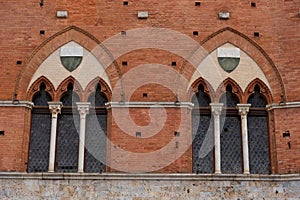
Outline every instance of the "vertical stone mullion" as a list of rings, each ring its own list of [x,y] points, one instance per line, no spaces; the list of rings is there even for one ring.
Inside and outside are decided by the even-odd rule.
[[[79,147],[78,164],[78,171],[79,173],[84,172],[84,156],[85,144],[86,126],[86,115],[89,114],[90,103],[88,102],[76,102],[77,106],[80,116],[80,128],[79,143]]]
[[[220,174],[221,172],[221,154],[220,131],[220,115],[222,111],[223,103],[212,103],[210,104],[212,113],[214,117],[214,138],[215,160],[215,172],[216,174]]]
[[[57,122],[58,114],[62,113],[61,112],[62,104],[62,102],[48,102],[49,108],[50,111],[52,115],[51,128],[50,145],[49,158],[49,162],[48,171],[50,172],[54,172],[55,162],[55,155],[57,130]]]
[[[246,174],[250,174],[249,159],[249,153],[248,140],[248,136],[247,119],[247,115],[249,111],[251,104],[237,104],[237,106],[239,113],[241,117],[242,138],[243,158],[243,168],[244,166],[243,173]]]

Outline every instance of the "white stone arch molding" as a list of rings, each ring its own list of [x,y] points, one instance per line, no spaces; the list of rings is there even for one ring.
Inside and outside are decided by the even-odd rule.
[[[46,77],[53,85],[56,91],[61,83],[67,78],[71,76],[75,79],[80,86],[85,90],[89,83],[96,78],[100,77],[102,79],[106,82],[110,89],[112,88],[110,81],[105,69],[95,56],[90,52],[79,44],[73,41],[71,41],[56,50],[47,57],[38,68],[34,74],[28,86],[27,91],[28,91],[32,84],[38,79],[42,76]],[[81,50],[82,54],[82,61],[76,69],[72,71],[68,71],[63,65],[60,58],[62,54],[63,55],[72,54],[72,51],[77,52]],[[79,73],[84,72],[85,73]]]
[[[227,78],[231,78],[233,80],[239,85],[244,93],[247,87],[253,80],[258,79],[262,81],[268,88],[272,92],[270,84],[264,73],[258,65],[247,53],[230,43],[226,43],[213,51],[206,57],[203,60],[198,66],[196,71],[192,76],[190,83],[191,84],[201,77],[210,83],[210,84],[216,93],[218,88]],[[239,51],[239,56],[240,60],[238,65],[232,72],[228,72],[224,71],[218,62],[218,50],[226,51],[230,52],[234,49]],[[220,73],[220,77],[215,75],[216,72]],[[219,78],[222,77],[222,79]]]

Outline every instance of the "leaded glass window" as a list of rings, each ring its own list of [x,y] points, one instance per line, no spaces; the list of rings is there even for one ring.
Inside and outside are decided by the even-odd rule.
[[[194,96],[192,100],[195,106],[197,106],[193,111],[192,121],[193,131],[193,173],[213,173],[213,124],[212,124],[209,106],[210,102],[211,102],[209,97],[204,91],[204,87],[201,83],[198,88],[198,92]]]
[[[248,103],[251,103],[251,107],[248,116],[248,135],[249,151],[249,155],[250,173],[257,174],[270,174],[269,148],[268,135],[268,130],[267,121],[268,121],[266,108],[267,102],[265,97],[260,93],[260,89],[257,84],[254,89],[254,94],[251,95],[248,100]]]
[[[73,84],[69,83],[67,88],[67,92],[63,94],[60,100],[63,104],[62,112],[58,119],[58,131],[57,135],[56,158],[56,170],[54,171],[61,172],[77,172],[78,168],[78,160],[79,138],[79,133],[80,127],[79,116],[77,112],[76,104],[79,100],[79,96],[73,90]],[[73,110],[71,106],[75,107]]]
[[[97,84],[95,91],[90,95],[88,99],[91,104],[90,114],[87,117],[87,121],[85,155],[85,172],[94,173],[100,173],[106,171],[106,138],[107,114],[105,104],[108,100],[104,93],[101,92],[101,88],[100,84]]]
[[[48,172],[49,153],[50,145],[51,123],[51,115],[48,108],[48,101],[51,101],[52,99],[50,95],[46,90],[46,85],[42,82],[40,85],[40,89],[33,97],[32,101],[34,102],[34,106],[32,112],[31,128],[30,139],[29,156],[28,167],[28,172]]]
[[[241,136],[240,117],[238,114],[236,107],[239,102],[239,100],[236,95],[232,93],[232,85],[227,85],[226,89],[226,93],[223,94],[220,99],[220,103],[223,103],[225,107],[220,117],[220,127],[221,133],[220,137],[221,143],[221,169],[222,173],[235,174],[242,173],[242,151]]]

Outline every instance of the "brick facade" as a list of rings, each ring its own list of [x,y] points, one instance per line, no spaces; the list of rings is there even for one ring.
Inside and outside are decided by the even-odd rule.
[[[268,112],[269,143],[272,173],[300,173],[300,138],[299,134],[300,102],[298,82],[300,57],[299,52],[300,27],[299,6],[298,0],[272,1],[256,1],[256,7],[252,7],[249,1],[201,1],[201,6],[195,6],[195,1],[186,0],[178,1],[128,1],[128,5],[123,5],[123,1],[100,0],[84,1],[80,0],[75,2],[65,1],[44,1],[44,5],[40,6],[38,1],[9,1],[0,3],[1,22],[0,63],[0,76],[2,77],[0,85],[0,101],[31,101],[39,86],[39,82],[30,85],[33,76],[44,61],[55,51],[72,40],[85,48],[104,66],[110,83],[106,83],[100,78],[91,81],[87,88],[78,88],[81,100],[86,102],[95,82],[99,80],[109,101],[119,102],[122,89],[119,84],[127,73],[143,65],[156,64],[167,66],[187,80],[191,79],[195,71],[194,64],[199,65],[206,56],[225,43],[229,43],[241,49],[258,65],[270,85],[269,89],[259,80],[250,84],[245,91],[239,91],[241,103],[247,103],[247,98],[253,91],[254,83],[258,83],[263,88],[269,104],[274,104]],[[155,166],[148,171],[192,173],[191,128],[191,114],[189,108],[178,108],[174,107],[164,108],[166,119],[165,126],[155,135],[148,138],[136,139],[136,130],[131,130],[130,135],[122,130],[116,122],[111,110],[108,109],[107,135],[114,144],[124,150],[134,153],[154,152],[168,145],[173,145],[171,149],[153,156],[173,158],[171,163],[163,167]],[[0,107],[0,130],[4,130],[4,135],[0,135],[0,171],[26,171],[28,160],[31,114],[31,110],[25,106],[2,103]],[[190,91],[185,91],[179,87],[177,94],[171,89],[159,84],[149,83],[142,85],[148,79],[144,77],[154,77],[165,83],[171,82],[166,75],[169,70],[142,70],[140,75],[129,80],[125,79],[125,91],[135,89],[131,96],[124,96],[126,102],[176,102],[176,96],[183,102],[191,102],[191,90],[197,91],[197,84],[191,83]],[[193,64],[197,49],[193,52],[183,52],[191,44],[187,41],[178,40],[179,45],[169,44],[173,52],[157,46],[155,42],[174,41],[173,35],[167,35],[154,41],[155,45],[150,45],[146,35],[141,35],[139,45],[144,48],[135,49],[118,56],[118,50],[122,51],[121,43],[109,43],[113,37],[120,37],[122,31],[127,31],[128,37],[138,28],[166,28],[186,36],[203,48],[203,53]],[[123,156],[112,146],[107,145],[107,159],[110,163],[109,172],[121,171],[118,166],[128,165],[125,171],[134,172],[144,171],[144,167],[148,168],[146,158],[139,166],[135,157],[129,162],[118,157]],[[151,124],[150,106],[146,108],[130,108],[129,113],[133,123],[141,127]],[[43,79],[45,82],[49,81],[49,92],[55,101],[59,101],[61,95],[65,90],[69,77],[57,89],[50,85],[51,80]],[[224,90],[219,88],[216,92],[208,92],[216,103]],[[230,11],[230,19],[222,20],[218,18],[219,11]],[[137,19],[137,11],[147,11],[149,15],[148,19]],[[68,11],[68,18],[57,18],[55,13],[60,10]],[[179,141],[174,140],[174,130],[181,133]],[[283,137],[282,133],[289,130],[291,134],[289,139]],[[176,156],[176,144],[182,155]],[[136,83],[142,84],[137,88],[131,88]],[[259,37],[254,37],[254,32],[259,32]],[[198,30],[198,36],[192,34]],[[172,66],[172,62],[176,62],[176,66]],[[200,82],[201,76],[195,81]],[[125,44],[130,48],[130,42]],[[183,125],[181,130],[177,125]],[[180,51],[182,55],[175,54]],[[291,147],[286,143],[290,141]],[[111,108],[117,110],[123,108]],[[123,66],[125,60],[127,65]],[[41,34],[42,29],[45,33]]]

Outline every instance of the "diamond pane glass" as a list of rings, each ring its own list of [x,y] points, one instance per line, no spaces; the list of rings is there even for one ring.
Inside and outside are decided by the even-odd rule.
[[[209,116],[205,116],[193,115],[193,173],[213,173],[213,127],[212,123],[210,126],[211,121],[211,117]]]
[[[47,172],[48,170],[49,153],[50,145],[51,123],[51,115],[49,114],[34,114],[33,112],[32,117],[31,129],[30,146],[29,153],[28,172]]]
[[[106,170],[105,161],[106,163],[106,124],[107,116],[105,115],[99,115],[91,114],[87,116],[86,142],[85,155],[85,172],[94,173],[98,173],[105,172]]]
[[[79,134],[77,130],[79,131],[79,116],[77,115],[66,114],[62,114],[58,121],[58,130],[57,141],[56,164],[56,171],[59,172],[77,172],[78,166],[78,158],[79,138]]]
[[[242,153],[241,144],[240,125],[240,121],[239,116],[225,116],[227,117],[222,116],[221,119],[221,138],[221,167],[222,173],[235,174],[242,173]]]
[[[248,116],[248,133],[249,153],[250,169],[250,173],[257,174],[269,174],[270,172],[269,150],[268,139],[267,118],[266,116]]]

